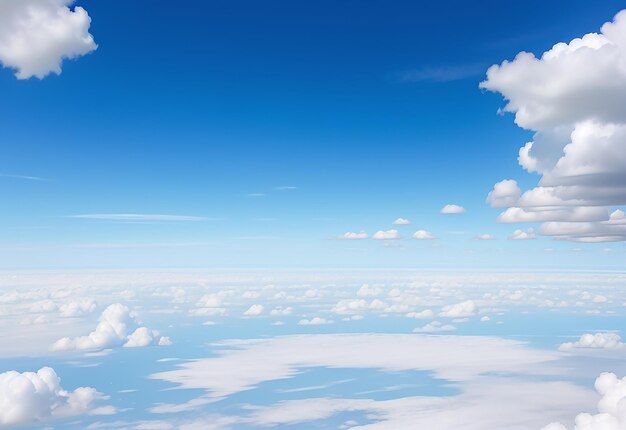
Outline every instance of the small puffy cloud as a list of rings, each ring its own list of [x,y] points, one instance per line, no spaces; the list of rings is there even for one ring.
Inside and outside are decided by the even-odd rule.
[[[257,316],[261,315],[264,311],[264,306],[260,304],[253,304],[242,314],[245,316]]]
[[[86,387],[80,387],[73,391],[68,391],[61,387],[60,380],[53,368],[43,367],[35,373],[11,371],[0,373],[0,427],[8,427],[30,425],[47,421],[54,418],[72,416],[89,412],[94,402],[102,397],[94,388]]]
[[[508,238],[510,240],[529,240],[536,239],[536,236],[534,228],[530,228],[525,231],[520,229],[515,230]]]
[[[466,209],[462,206],[454,204],[448,204],[441,208],[440,213],[443,214],[462,214],[466,212]]]
[[[159,344],[161,337],[158,332],[149,330],[147,328],[140,326],[135,314],[122,304],[117,303],[108,306],[103,312],[99,318],[99,322],[94,331],[85,336],[73,338],[66,337],[60,339],[51,345],[50,350],[55,351],[86,350],[99,350],[118,346],[131,347],[147,346],[154,344]]]
[[[93,51],[98,47],[89,31],[91,20],[86,10],[78,6],[71,8],[74,0],[1,0],[0,5],[0,62],[4,67],[15,69],[17,79],[27,79],[34,76],[41,79],[51,73],[60,74],[63,60],[77,58]]]
[[[457,330],[455,326],[448,324],[443,324],[438,321],[433,321],[421,327],[415,328],[413,331],[416,333],[429,333],[444,332]]]
[[[595,389],[601,397],[597,405],[599,413],[594,415],[587,413],[578,414],[575,420],[575,426],[574,430],[620,430],[626,428],[626,378],[620,379],[613,373],[603,373],[595,380]],[[543,427],[542,430],[567,430],[566,426],[560,423],[552,423],[547,426]]]
[[[344,240],[359,240],[366,239],[369,237],[367,233],[365,231],[361,230],[360,232],[347,232],[337,237],[337,239]]]
[[[574,349],[619,349],[624,348],[625,344],[621,342],[621,337],[615,333],[599,333],[591,334],[587,333],[582,335],[576,342],[563,343],[559,348],[562,351],[570,351]]]
[[[516,204],[521,195],[521,191],[516,181],[511,179],[507,180],[503,180],[495,184],[493,190],[488,195],[486,201],[492,207],[510,207]]]
[[[139,327],[132,333],[128,336],[127,341],[124,345],[126,347],[143,347],[151,344],[152,340],[152,336],[150,331],[145,327]]]
[[[393,225],[410,225],[411,223],[411,221],[409,219],[401,218],[402,217],[398,218],[393,222]]]
[[[93,299],[87,298],[77,300],[73,300],[63,304],[59,308],[61,318],[62,317],[77,317],[85,315],[91,313],[96,309],[96,303]]]
[[[413,239],[420,240],[433,240],[437,237],[430,232],[425,230],[417,230],[412,236]]]
[[[200,298],[200,299],[197,303],[197,307],[210,308],[218,308],[222,306],[222,298],[217,294],[206,294]]]
[[[468,300],[463,302],[458,303],[444,306],[439,314],[440,317],[454,318],[458,318],[469,317],[475,315],[478,309],[476,303],[472,300]]]
[[[377,240],[396,240],[401,239],[401,236],[397,230],[393,229],[385,231],[380,230],[376,232],[372,237],[372,239]]]
[[[314,317],[310,319],[301,319],[298,323],[298,325],[321,325],[332,324],[333,322],[332,320],[328,320],[324,318],[318,317]]]
[[[480,234],[475,236],[474,239],[477,240],[482,241],[486,241],[495,240],[496,238],[495,236],[491,234],[486,233],[484,234]]]

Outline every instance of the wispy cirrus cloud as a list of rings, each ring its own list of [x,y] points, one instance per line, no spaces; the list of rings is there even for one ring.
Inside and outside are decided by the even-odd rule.
[[[0,177],[4,178],[17,179],[27,180],[34,181],[47,181],[47,179],[41,177],[28,175],[8,174],[0,174]]]
[[[212,219],[210,218],[197,216],[181,215],[155,214],[133,214],[129,213],[125,214],[111,213],[106,214],[86,214],[70,215],[69,218],[116,221],[131,222],[188,222],[207,221]]]

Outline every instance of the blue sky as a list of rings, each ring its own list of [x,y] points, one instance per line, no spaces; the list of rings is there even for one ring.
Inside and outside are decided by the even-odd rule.
[[[76,60],[63,62],[62,74],[18,81],[10,68],[0,69],[0,139],[2,151],[0,162],[0,254],[3,267],[195,266],[210,267],[498,266],[617,266],[624,260],[622,243],[580,244],[544,238],[519,242],[506,239],[519,225],[495,223],[499,211],[485,204],[487,194],[500,179],[516,179],[522,189],[532,188],[538,179],[517,165],[517,151],[533,134],[514,125],[511,114],[497,115],[503,96],[479,89],[487,68],[524,50],[540,54],[555,44],[596,30],[619,10],[619,1],[587,2],[446,2],[430,3],[325,2],[286,4],[282,2],[188,2],[181,6],[142,1],[125,4],[123,10],[105,2],[83,1],[98,49]],[[410,218],[412,225],[397,228],[406,239],[417,229],[429,230],[438,241],[338,241],[333,238],[346,232],[389,230],[397,217]],[[91,214],[159,214],[204,217],[196,221],[126,221],[71,217]],[[467,208],[464,215],[440,216],[439,209],[450,202]],[[483,243],[472,238],[489,233],[497,238]]]

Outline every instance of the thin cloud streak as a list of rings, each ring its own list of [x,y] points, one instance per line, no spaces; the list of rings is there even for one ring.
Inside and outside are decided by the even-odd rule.
[[[196,216],[180,215],[150,214],[81,214],[77,215],[72,215],[68,218],[90,219],[99,220],[128,221],[139,222],[153,221],[158,222],[190,222],[205,221],[212,220],[209,218]]]
[[[0,177],[14,179],[18,179],[34,181],[47,181],[48,179],[40,177],[27,175],[7,174],[0,174]]]

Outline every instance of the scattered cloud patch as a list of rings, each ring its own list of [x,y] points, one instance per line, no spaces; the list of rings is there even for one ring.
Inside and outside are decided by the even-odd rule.
[[[55,351],[88,350],[100,350],[119,346],[128,347],[138,347],[156,344],[164,345],[169,343],[169,339],[161,336],[157,331],[149,330],[145,327],[139,326],[136,314],[120,303],[116,303],[108,306],[103,312],[99,318],[99,322],[94,331],[85,336],[73,338],[65,337],[56,341],[50,346],[50,350]]]

